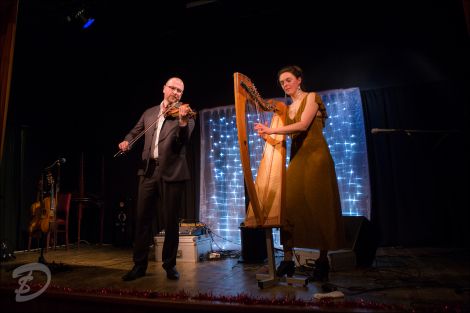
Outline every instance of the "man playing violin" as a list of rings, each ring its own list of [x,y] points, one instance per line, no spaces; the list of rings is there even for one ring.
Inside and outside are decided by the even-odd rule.
[[[165,235],[162,253],[162,266],[166,272],[168,279],[176,280],[180,277],[175,267],[179,241],[179,218],[178,213],[183,211],[185,186],[185,181],[190,180],[190,174],[186,158],[186,149],[195,124],[192,112],[189,106],[180,103],[184,88],[184,82],[178,77],[171,77],[163,87],[163,100],[160,104],[146,110],[132,130],[128,133],[119,145],[120,151],[126,151],[130,149],[134,141],[145,131],[144,144],[142,155],[142,165],[138,171],[139,180],[135,224],[136,228],[133,249],[134,267],[121,278],[125,281],[134,280],[145,275],[148,263],[149,248],[153,240],[152,223],[158,211],[161,210]]]

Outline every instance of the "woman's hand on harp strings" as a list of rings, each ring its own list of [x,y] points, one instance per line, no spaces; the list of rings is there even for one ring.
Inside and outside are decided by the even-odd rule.
[[[271,127],[270,129],[267,125],[260,123],[255,123],[254,126],[254,128],[257,132],[259,136],[266,140],[266,138],[267,136],[272,134],[273,133]]]
[[[284,139],[276,138],[269,135],[277,134],[276,133],[275,129],[268,127],[267,124],[257,123],[254,124],[254,129],[257,131],[259,136],[265,140],[265,142],[273,146],[275,146],[283,143]]]

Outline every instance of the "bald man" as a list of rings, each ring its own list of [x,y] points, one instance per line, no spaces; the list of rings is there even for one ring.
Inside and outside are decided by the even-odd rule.
[[[162,266],[166,272],[167,279],[179,280],[179,274],[176,269],[176,262],[179,240],[179,218],[178,213],[182,212],[185,186],[185,181],[190,180],[190,174],[186,158],[186,149],[195,124],[194,120],[189,118],[189,108],[180,102],[184,89],[184,82],[179,77],[171,77],[163,86],[163,99],[161,103],[146,110],[132,130],[128,133],[119,145],[119,149],[123,152],[129,150],[134,139],[145,130],[141,165],[137,173],[139,177],[138,194],[135,220],[136,224],[133,252],[134,267],[121,278],[125,281],[130,281],[145,276],[148,264],[149,248],[153,240],[152,223],[158,211],[162,210],[163,221],[165,236],[162,253]],[[170,110],[173,114],[167,114]]]

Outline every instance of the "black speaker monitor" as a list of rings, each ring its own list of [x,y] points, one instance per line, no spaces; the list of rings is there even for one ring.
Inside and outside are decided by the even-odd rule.
[[[346,243],[346,248],[354,251],[356,255],[356,266],[366,267],[371,266],[375,257],[378,244],[378,235],[370,221],[366,218],[362,216],[343,216],[343,220],[345,229]]]
[[[240,226],[241,234],[241,241],[242,247],[241,256],[239,260],[240,263],[264,263],[267,258],[267,249],[265,233],[266,230],[262,228],[249,228]]]

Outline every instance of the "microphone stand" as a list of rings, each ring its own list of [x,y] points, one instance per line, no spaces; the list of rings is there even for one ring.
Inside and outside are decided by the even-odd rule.
[[[169,110],[175,107],[177,107],[175,106],[181,102],[176,102],[168,106],[168,107],[165,111],[161,112],[153,122],[144,130],[135,137],[130,141],[129,142],[129,147],[133,147],[131,146],[139,139],[150,129],[157,123],[161,116],[166,114]],[[125,154],[125,151],[121,150],[118,151],[118,152],[114,154],[114,158]]]
[[[61,165],[60,164],[60,160],[57,160],[49,166],[43,169],[46,171],[49,171],[57,164]]]
[[[39,228],[40,233],[39,235],[40,255],[38,258],[38,263],[40,263],[46,265],[48,264],[44,256],[44,249],[46,242],[46,237],[44,233],[41,228],[40,226]],[[41,192],[41,210],[43,206],[44,194],[44,179],[45,181],[44,173],[42,173],[41,180],[40,185],[41,183],[41,188],[40,186]]]
[[[457,133],[460,131],[456,130],[429,130],[409,129],[390,129],[376,128],[372,128],[371,130],[371,134],[384,133],[404,133],[408,135],[410,135],[413,133],[433,133],[442,134],[453,133]]]
[[[445,130],[431,130],[409,129],[388,129],[376,128],[372,128],[371,130],[371,134],[388,133],[397,133],[401,134],[401,133],[405,134],[410,137],[414,134],[439,134],[441,138],[438,138],[438,140],[434,145],[433,149],[436,149],[442,142],[445,138],[451,134],[458,133],[460,133],[460,131],[455,129]]]

